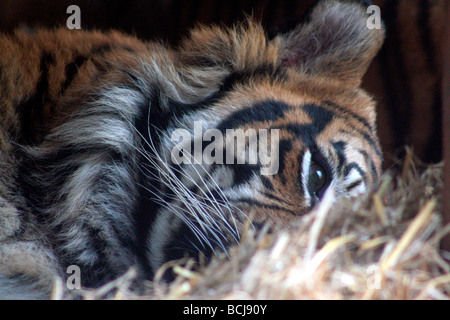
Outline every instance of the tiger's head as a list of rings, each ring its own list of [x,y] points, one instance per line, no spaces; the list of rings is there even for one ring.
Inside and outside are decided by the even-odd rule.
[[[381,47],[384,37],[383,29],[368,29],[366,7],[356,2],[340,1],[322,1],[312,11],[307,21],[286,32],[269,38],[259,23],[249,21],[230,29],[218,27],[201,27],[194,30],[171,55],[173,66],[167,66],[166,81],[157,102],[169,109],[165,131],[154,129],[153,134],[161,137],[154,151],[159,155],[151,160],[162,183],[154,200],[161,206],[158,215],[147,240],[147,258],[154,271],[166,261],[182,257],[187,253],[195,256],[200,253],[209,254],[237,242],[246,223],[257,226],[268,223],[287,225],[295,218],[310,212],[323,196],[327,188],[333,188],[337,197],[353,196],[366,191],[380,177],[382,157],[376,132],[374,100],[360,88],[361,80],[371,61]]]

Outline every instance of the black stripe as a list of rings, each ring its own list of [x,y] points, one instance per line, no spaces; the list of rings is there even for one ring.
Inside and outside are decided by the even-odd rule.
[[[366,151],[359,149],[358,148],[358,153],[359,151],[370,165],[371,173],[373,180],[376,180],[378,177],[378,171],[376,167],[375,166],[373,159],[370,157]]]
[[[366,174],[356,162],[351,162],[345,166],[344,173],[344,177],[347,177],[349,173],[350,173],[352,169],[356,169],[360,174],[363,180],[366,181],[367,177]]]
[[[263,192],[262,195],[273,200],[286,204],[292,206],[294,206],[294,204],[290,203],[287,201],[286,200],[274,195],[274,194],[266,192]]]
[[[290,174],[288,173],[287,175],[283,174],[285,170],[285,166],[286,164],[285,160],[286,154],[287,154],[292,151],[292,144],[291,140],[283,139],[279,141],[279,166],[278,170],[280,179],[283,184],[286,184],[286,177],[291,178]]]
[[[301,138],[303,143],[309,148],[314,147],[316,146],[316,142],[315,139],[317,135],[317,130],[315,129],[313,124],[306,124],[290,123],[277,128],[281,130],[286,130]]]
[[[223,132],[227,129],[238,128],[246,125],[250,123],[260,122],[267,121],[274,121],[284,117],[286,111],[290,110],[292,107],[282,102],[277,101],[273,100],[267,100],[255,104],[250,107],[237,111],[233,112],[228,118],[223,121],[218,125],[217,129]]]
[[[138,163],[141,168],[148,168],[143,170],[149,170],[148,178],[144,174],[139,174],[138,195],[134,211],[134,217],[137,241],[137,257],[144,272],[149,279],[153,276],[151,267],[148,262],[146,249],[149,232],[156,218],[158,210],[162,207],[159,203],[154,201],[154,197],[152,193],[159,194],[162,188],[161,182],[151,177],[157,177],[158,173],[153,166],[145,166],[148,162],[144,155],[139,153],[138,156]],[[140,112],[135,121],[134,125],[142,137],[148,142],[152,141],[157,151],[160,146],[160,137],[159,130],[165,131],[171,119],[170,115],[163,111],[160,104],[159,92],[156,92],[151,99],[142,104],[139,108]],[[146,142],[141,142],[140,147],[144,153],[154,154]],[[173,192],[170,190],[163,190],[170,196]],[[150,118],[152,125],[148,124]]]
[[[357,130],[363,137],[372,147],[375,151],[377,155],[381,158],[382,156],[382,154],[378,144],[368,133]]]
[[[21,125],[21,135],[19,139],[19,143],[24,144],[33,144],[39,141],[41,133],[43,121],[43,109],[45,104],[49,102],[48,100],[49,70],[50,66],[54,63],[54,58],[52,54],[48,53],[44,53],[41,58],[40,63],[40,68],[41,74],[37,83],[35,91],[33,95],[20,105],[18,107],[19,114]]]
[[[377,155],[381,157],[382,153],[379,147],[377,142],[374,140],[373,136],[375,135],[374,128],[369,124],[367,120],[353,112],[342,107],[334,103],[329,101],[325,101],[325,103],[334,109],[338,110],[342,114],[337,114],[335,115],[346,119],[350,117],[359,122],[366,128],[370,131],[367,133],[362,130],[356,128],[352,125],[348,124],[352,129],[356,131],[370,144],[377,154]]]
[[[302,106],[302,109],[307,112],[308,115],[310,116],[314,123],[314,127],[317,134],[321,133],[325,128],[333,119],[335,115],[336,114],[332,111],[325,108],[324,107],[313,104],[307,104]]]
[[[59,95],[64,95],[65,92],[71,84],[82,67],[87,61],[97,55],[102,55],[114,49],[120,48],[131,50],[131,48],[125,47],[115,47],[110,44],[103,44],[96,47],[92,48],[92,50],[85,55],[80,55],[75,57],[72,62],[66,65],[65,72],[65,80],[61,87]]]
[[[345,151],[347,143],[341,140],[340,141],[332,142],[332,145],[337,155],[338,159],[338,167],[337,169],[340,173],[343,167],[343,166],[347,161],[345,153]]]
[[[306,124],[290,123],[276,128],[287,130],[300,137],[305,144],[309,147],[315,147],[315,139],[336,116],[343,117],[345,116],[339,115],[328,109],[314,104],[306,104],[301,107],[310,116],[313,121],[311,124]],[[355,126],[349,125],[352,129],[356,131],[370,144],[380,158],[382,154],[378,144],[370,134],[354,127]],[[359,121],[370,130],[371,126],[362,118],[355,114],[348,112],[348,115]],[[335,105],[333,107],[344,110],[343,108]],[[266,120],[276,120],[269,116]],[[264,119],[263,114],[259,118]],[[268,129],[276,129],[272,127]]]
[[[369,159],[372,175],[373,179],[376,180],[377,180],[378,176],[378,171],[374,163],[373,159],[369,157],[368,159]]]
[[[312,120],[312,123],[308,124],[304,124],[292,123],[281,126],[279,129],[283,129],[293,133],[297,136],[301,138],[304,144],[310,148],[315,148],[316,144],[316,138],[334,118],[334,113],[326,108],[322,107],[312,104],[307,104],[302,106],[302,108],[309,116]]]
[[[247,198],[239,198],[241,199],[233,200],[233,202],[239,202],[246,203],[246,204],[262,208],[270,210],[277,210],[289,213],[290,214],[295,216],[300,214],[298,213],[300,212],[295,212],[279,206],[275,205],[271,205],[262,203],[253,199]]]
[[[356,128],[352,125],[351,124],[347,124],[348,127],[360,135],[373,149],[380,158],[382,158],[382,153],[378,143],[369,133],[363,131]],[[341,133],[344,133],[350,135],[354,135],[354,133],[347,130],[340,130]]]
[[[358,180],[354,182],[346,187],[346,191],[349,192],[353,189],[360,185],[363,181],[364,180]]]
[[[256,175],[259,171],[261,167],[260,165],[242,164],[229,164],[228,163],[227,168],[232,168],[234,172],[234,176],[233,187],[236,187],[241,185],[250,181],[252,177]]]
[[[72,82],[82,65],[88,60],[88,56],[79,56],[74,59],[74,61],[66,66],[66,78],[65,82],[61,85],[60,95],[63,95],[64,93]]]
[[[324,101],[324,103],[334,109],[339,111],[339,112],[344,115],[338,115],[344,118],[346,118],[350,117],[359,122],[365,127],[366,127],[372,134],[374,130],[373,127],[369,124],[367,120],[357,114],[330,101]]]
[[[248,108],[234,112],[225,120],[219,124],[218,129],[224,131],[229,128],[237,128],[251,123],[267,121],[274,121],[284,117],[285,113],[293,107],[279,101],[270,100],[258,103]],[[301,137],[304,143],[309,146],[315,145],[315,139],[333,119],[334,113],[326,108],[311,104],[302,105],[303,110],[310,116],[313,121],[313,124],[302,124],[294,123],[281,126],[276,128],[274,126],[268,129],[285,129]]]
[[[260,177],[263,184],[269,191],[274,191],[274,187],[270,179],[263,175],[260,176]]]
[[[111,268],[109,260],[106,253],[110,244],[107,240],[102,237],[104,230],[85,223],[82,227],[82,229],[87,231],[88,235],[88,239],[85,239],[88,252],[92,250],[96,257],[95,264],[91,261],[84,266],[79,266],[83,269],[82,284],[88,287],[97,287],[104,284],[118,276],[115,271]],[[76,260],[68,261],[68,264],[80,263],[77,256],[73,257]],[[87,249],[83,247],[83,252],[79,252],[81,254]]]
[[[224,80],[218,89],[214,92],[200,101],[195,103],[188,104],[173,100],[169,96],[167,108],[169,111],[171,117],[180,118],[184,115],[197,111],[203,110],[208,108],[222,98],[232,89],[238,78],[234,79],[234,73],[224,79]],[[161,92],[157,91],[154,95],[154,99],[151,101],[156,101],[157,98],[158,105],[161,100]],[[165,124],[167,122],[163,116]]]
[[[164,257],[164,262],[179,260],[188,256],[198,263],[200,255],[207,261],[209,261],[214,253],[212,248],[204,242],[199,240],[198,238],[189,226],[183,222],[178,230],[174,233],[169,235],[171,239],[163,249]],[[172,281],[175,279],[175,275],[170,267],[163,275],[163,279],[166,281]],[[205,237],[210,241],[214,248],[215,251],[218,247],[216,238],[207,232],[206,231]],[[223,245],[227,247],[231,244],[224,236],[223,241]],[[192,223],[197,224],[194,220]]]
[[[263,65],[251,70],[233,72],[225,78],[219,88],[213,93],[197,103],[188,104],[176,101],[172,99],[168,98],[168,108],[171,112],[171,116],[179,118],[190,113],[206,109],[224,97],[229,91],[233,90],[235,85],[244,83],[248,81],[253,80],[258,77],[266,76],[272,79],[281,79],[284,77],[284,73],[282,69],[271,65]],[[202,63],[208,63],[202,60],[201,59]],[[195,63],[200,63],[197,59]],[[159,96],[160,92],[155,95]]]
[[[84,244],[83,248],[80,246],[67,248],[66,240],[57,236],[63,234],[65,229],[61,224],[56,226],[51,230],[52,243],[54,247],[54,251],[60,259],[61,263],[65,269],[70,265],[75,265],[81,268],[81,282],[83,286],[90,287],[97,287],[113,279],[119,275],[111,269],[110,264],[105,254],[108,245],[107,241],[100,236],[102,233],[101,229],[96,228],[85,223],[84,223],[79,227],[88,234],[85,238],[83,234]],[[80,255],[87,253],[96,257],[88,262],[80,261]],[[77,225],[77,221],[69,221],[67,225]]]
[[[237,84],[244,84],[249,81],[253,81],[258,78],[265,77],[270,77],[271,79],[284,80],[286,75],[286,70],[279,66],[275,66],[271,64],[264,64],[260,65],[253,69],[238,71],[233,72],[224,79],[221,90],[230,90]]]

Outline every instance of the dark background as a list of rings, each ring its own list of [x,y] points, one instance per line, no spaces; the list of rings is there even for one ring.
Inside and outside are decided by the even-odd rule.
[[[445,11],[442,4],[448,0],[376,0],[372,3],[380,6],[382,15],[387,31],[387,39],[381,51],[369,69],[362,86],[373,94],[378,102],[378,129],[385,158],[385,167],[390,167],[405,155],[405,145],[409,145],[421,159],[427,162],[441,161],[441,111],[442,27],[445,22]],[[188,30],[198,23],[216,23],[228,25],[244,20],[246,16],[251,15],[265,26],[268,31],[275,30],[288,21],[302,18],[316,1],[312,0],[287,0],[283,1],[265,0],[132,0],[128,1],[86,0],[0,0],[0,30],[8,33],[21,26],[33,27],[38,26],[52,27],[61,25],[65,27],[68,16],[66,10],[69,5],[76,4],[81,8],[81,29],[117,29],[134,34],[143,39],[162,39],[172,45],[176,45],[179,39],[187,34]]]

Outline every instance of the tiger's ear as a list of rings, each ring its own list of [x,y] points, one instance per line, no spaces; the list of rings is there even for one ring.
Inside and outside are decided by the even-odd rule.
[[[384,38],[384,28],[371,29],[366,25],[369,16],[366,12],[367,7],[360,3],[347,1],[331,1],[327,0],[321,2],[312,10],[308,22],[297,26],[293,31],[276,36],[274,41],[279,41],[280,45],[279,59],[282,65],[298,67],[304,72],[321,75],[340,80],[350,85],[358,86],[370,63],[382,45]]]

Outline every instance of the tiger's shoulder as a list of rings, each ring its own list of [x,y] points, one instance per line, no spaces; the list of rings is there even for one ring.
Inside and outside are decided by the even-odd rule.
[[[54,29],[16,30],[13,34],[0,34],[0,81],[2,90],[0,126],[8,136],[21,143],[30,144],[41,142],[43,137],[55,126],[61,123],[62,119],[73,112],[77,105],[83,105],[76,101],[66,102],[71,97],[81,97],[107,86],[111,86],[123,80],[123,71],[132,68],[138,57],[153,55],[159,50],[164,51],[163,47],[153,43],[146,43],[130,35],[126,35],[116,31],[105,32],[95,31],[71,30],[62,27]],[[118,70],[117,72],[108,72],[108,79],[101,78],[107,71]]]

